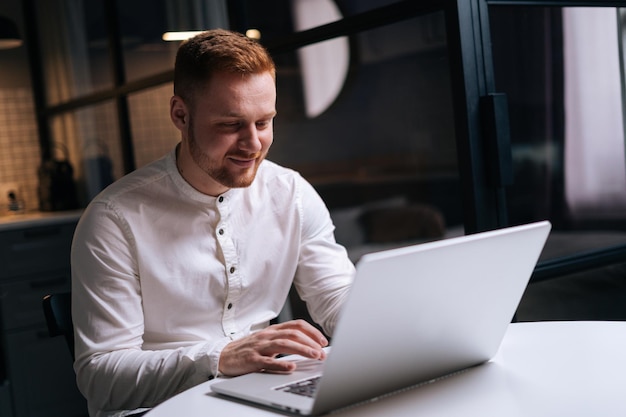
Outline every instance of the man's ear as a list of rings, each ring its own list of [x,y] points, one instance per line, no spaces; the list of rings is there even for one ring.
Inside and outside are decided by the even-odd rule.
[[[180,96],[174,95],[170,100],[170,117],[174,125],[182,132],[186,132],[188,127],[189,119],[189,110],[186,104]]]

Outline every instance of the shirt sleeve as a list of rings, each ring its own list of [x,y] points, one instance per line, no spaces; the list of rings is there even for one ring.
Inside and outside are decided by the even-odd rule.
[[[114,209],[102,203],[92,203],[82,216],[75,233],[71,254],[72,276],[72,310],[75,333],[76,358],[74,365],[79,389],[88,400],[90,409],[109,410],[126,410],[153,406],[179,392],[205,381],[217,373],[219,357],[222,349],[230,340],[222,338],[170,349],[148,351],[142,349],[144,325],[140,282],[135,257],[135,243],[128,227]]]
[[[301,248],[295,280],[295,286],[300,296],[305,303],[312,319],[321,326],[328,335],[332,335],[336,325],[341,308],[348,294],[350,286],[354,278],[355,268],[348,256],[346,249],[335,241],[333,224],[327,207],[315,189],[305,180],[301,178],[299,191],[302,227]]]

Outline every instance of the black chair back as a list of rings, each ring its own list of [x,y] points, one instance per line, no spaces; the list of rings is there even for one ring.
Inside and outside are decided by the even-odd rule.
[[[74,358],[74,341],[73,324],[71,312],[71,292],[60,293],[47,295],[43,298],[43,309],[50,337],[62,335],[65,339],[73,360]]]

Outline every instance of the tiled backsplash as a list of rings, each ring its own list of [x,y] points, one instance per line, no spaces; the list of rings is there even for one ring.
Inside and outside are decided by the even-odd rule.
[[[8,207],[7,191],[17,187],[18,197],[25,210],[37,210],[40,204],[37,193],[38,181],[37,170],[40,164],[40,153],[32,93],[27,87],[15,89],[0,89],[0,215],[9,214]],[[171,83],[161,87],[150,89],[130,97],[131,121],[137,167],[144,165],[168,152],[180,139],[180,135],[169,119],[169,100],[172,88]],[[117,130],[109,128],[115,124],[113,108],[99,106],[95,124],[89,128],[99,135],[108,143],[109,153],[115,167],[114,179],[118,179],[123,174],[121,170],[121,156],[119,148]],[[83,175],[82,163],[73,160],[76,174]],[[80,178],[75,178],[78,186],[85,186]]]
[[[129,103],[131,118],[131,124],[136,166],[140,167],[159,158],[172,149],[180,140],[180,133],[175,127],[170,119],[169,108],[169,103],[173,88],[172,82],[165,85],[142,91],[129,97]]]
[[[34,106],[31,89],[26,88],[16,88],[12,89],[0,89],[0,192],[6,193],[9,188],[18,187],[18,198],[27,210],[33,210],[38,208],[37,188],[38,184],[37,169],[40,164],[40,152]],[[6,195],[0,195],[0,216],[8,212]]]

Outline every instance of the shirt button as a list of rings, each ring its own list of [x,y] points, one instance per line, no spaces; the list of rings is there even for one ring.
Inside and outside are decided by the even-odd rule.
[[[230,302],[227,307],[228,310],[230,310],[233,306],[232,302],[231,304]]]
[[[234,267],[230,267],[230,270],[229,270],[231,274],[235,272],[236,268]]]
[[[224,230],[223,229],[219,229],[218,233],[221,235],[225,234],[224,233]]]
[[[225,197],[221,196],[218,198],[218,200],[220,203],[223,202],[224,198]]]

